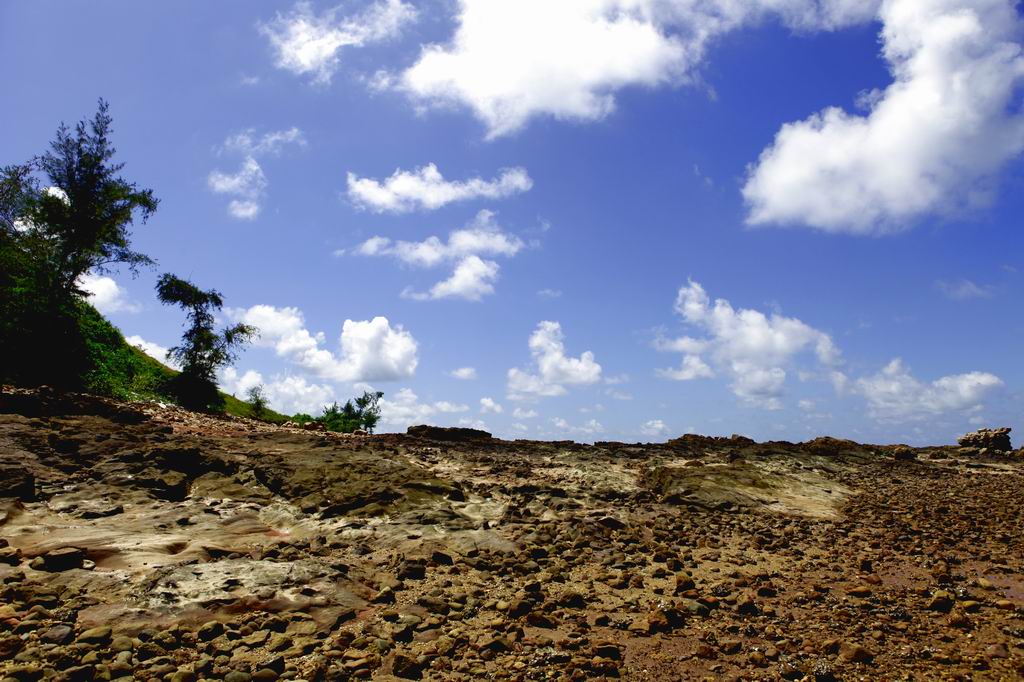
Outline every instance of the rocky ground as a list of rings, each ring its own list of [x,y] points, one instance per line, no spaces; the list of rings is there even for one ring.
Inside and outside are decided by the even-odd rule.
[[[1018,679],[1024,676],[1024,456],[984,447],[987,435],[965,447],[866,446],[825,438],[799,444],[688,436],[659,445],[502,442],[471,433],[424,429],[415,435],[342,436],[190,414],[174,408],[7,389],[0,393],[0,678],[7,680],[227,680],[231,682],[337,679],[540,680],[616,677],[629,680],[745,679],[749,680]]]

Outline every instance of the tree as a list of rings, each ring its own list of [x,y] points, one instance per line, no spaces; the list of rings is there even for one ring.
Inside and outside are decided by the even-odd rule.
[[[268,405],[268,401],[266,396],[264,387],[261,384],[250,388],[247,393],[248,401],[250,408],[250,413],[254,419],[262,419],[265,414]]]
[[[123,164],[113,162],[112,125],[108,104],[101,99],[93,119],[81,121],[72,129],[61,123],[48,151],[26,163],[0,168],[0,378],[25,383],[49,383],[62,386],[82,386],[84,375],[92,369],[94,351],[81,330],[81,319],[87,312],[84,292],[78,288],[81,277],[88,272],[102,273],[124,264],[134,273],[141,266],[151,266],[155,261],[131,248],[130,229],[136,221],[145,223],[159,205],[151,189],[142,189],[120,176]]]
[[[356,406],[361,418],[361,422],[363,427],[367,432],[372,434],[380,419],[381,413],[381,409],[379,406],[379,401],[383,396],[383,392],[364,392],[362,396],[356,398]]]
[[[383,397],[383,392],[364,392],[362,396],[356,398],[354,403],[350,400],[340,407],[337,402],[324,408],[321,416],[316,419],[324,425],[327,430],[344,433],[351,433],[358,429],[362,429],[372,433],[380,418],[379,400]]]
[[[156,263],[147,256],[131,249],[129,229],[138,218],[144,224],[157,208],[159,202],[150,189],[141,189],[118,175],[124,164],[111,162],[116,152],[111,142],[112,124],[108,103],[100,98],[97,112],[90,121],[79,121],[73,130],[61,123],[49,151],[33,160],[32,165],[45,176],[48,187],[40,192],[39,183],[22,182],[25,222],[42,237],[49,247],[46,255],[53,278],[52,286],[55,293],[72,294],[78,292],[77,283],[88,272],[102,273],[117,265],[126,265],[134,273],[142,266],[151,266]]]
[[[182,343],[170,349],[169,354],[183,368],[170,388],[183,406],[204,411],[220,411],[223,407],[223,399],[217,390],[216,370],[234,362],[239,347],[257,336],[256,328],[243,324],[237,324],[217,332],[214,328],[214,312],[223,308],[223,296],[215,290],[203,291],[189,281],[181,279],[169,273],[164,273],[156,284],[157,298],[166,305],[177,305],[186,310],[190,324],[183,335]]]

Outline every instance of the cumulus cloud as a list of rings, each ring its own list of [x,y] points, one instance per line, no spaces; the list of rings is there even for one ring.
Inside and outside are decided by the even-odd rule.
[[[341,50],[384,41],[400,34],[402,28],[416,19],[417,13],[413,6],[399,0],[381,0],[370,5],[361,13],[348,17],[340,16],[342,7],[336,7],[319,15],[314,13],[309,2],[298,2],[289,14],[281,15],[259,27],[260,32],[269,40],[275,55],[275,66],[301,76],[309,76],[316,84],[328,84],[339,66]]]
[[[163,346],[154,342],[151,342],[138,335],[132,335],[125,338],[127,343],[138,348],[151,357],[173,369],[180,369],[180,367],[172,358],[168,357],[169,348]]]
[[[558,396],[566,393],[565,385],[593,384],[600,381],[602,368],[595,360],[592,352],[586,350],[578,357],[566,356],[564,337],[560,323],[552,321],[541,321],[529,339],[529,346],[534,366],[529,370],[513,368],[508,371],[508,397],[513,400],[521,400],[530,398]]]
[[[439,415],[463,413],[470,409],[468,405],[442,401],[431,403],[421,403],[418,397],[410,388],[403,388],[389,398],[381,398],[380,403],[382,424],[398,429],[404,429],[411,425],[427,423],[434,419]]]
[[[994,173],[1024,150],[1024,120],[1018,95],[1024,82],[1024,58],[1019,41],[1023,27],[1014,0],[885,0],[880,8],[882,52],[895,81],[885,89],[862,97],[870,112],[860,116],[832,106],[802,121],[785,124],[752,169],[742,192],[750,208],[748,223],[755,224],[805,225],[829,232],[876,234],[905,228],[917,218],[932,213],[954,211],[982,204],[990,197]]]
[[[382,182],[368,178],[362,178],[350,172],[347,177],[348,196],[355,205],[379,213],[406,213],[418,210],[435,210],[450,203],[478,199],[499,199],[530,190],[533,182],[524,168],[503,169],[499,177],[489,181],[478,177],[463,181],[447,181],[432,162],[413,171],[398,170]]]
[[[668,430],[668,426],[660,419],[646,421],[640,428],[640,433],[649,437],[659,437],[664,435]]]
[[[520,407],[516,407],[513,411],[513,416],[517,419],[529,419],[536,418],[538,414],[535,410],[529,409],[524,409]]]
[[[77,283],[79,288],[84,291],[89,302],[102,314],[106,315],[116,313],[136,313],[142,310],[142,306],[128,298],[127,292],[110,277],[89,273],[81,275]]]
[[[240,374],[236,368],[232,367],[227,367],[220,372],[218,378],[218,382],[221,388],[226,392],[237,397],[243,397],[253,388],[257,386],[263,385],[264,381],[262,375],[253,369]]]
[[[701,285],[691,280],[678,291],[675,309],[685,323],[704,332],[706,337],[699,339],[687,336],[674,339],[660,339],[654,344],[659,350],[683,353],[681,367],[658,370],[660,375],[669,379],[684,381],[713,377],[719,372],[730,379],[730,388],[744,403],[769,409],[780,409],[787,370],[802,355],[811,355],[830,381],[839,388],[845,375],[838,369],[842,362],[840,353],[829,335],[798,320],[775,313],[769,315],[750,309],[735,309],[727,300],[717,299],[712,303]]]
[[[278,412],[289,415],[300,413],[316,415],[335,400],[335,390],[328,385],[313,383],[302,377],[292,375],[276,376],[269,382],[265,382],[263,376],[255,370],[250,370],[240,373],[232,366],[222,371],[219,376],[220,386],[227,392],[244,399],[249,390],[256,386],[262,386],[270,408]]]
[[[991,286],[981,286],[970,280],[966,279],[962,279],[952,282],[942,281],[938,281],[934,284],[938,290],[949,299],[959,301],[982,298],[991,298],[995,292]]]
[[[725,32],[769,16],[778,16],[788,25],[802,29],[829,28],[868,20],[875,14],[876,0],[765,0],[693,2],[673,2],[669,0],[583,0],[572,2],[552,2],[545,0],[460,0],[455,34],[448,44],[425,46],[416,62],[396,79],[398,85],[420,104],[459,105],[469,108],[486,126],[491,139],[520,130],[532,117],[547,115],[559,119],[587,121],[601,119],[615,108],[615,93],[625,87],[648,87],[689,82],[712,41]]]
[[[447,279],[438,282],[425,292],[418,292],[411,288],[405,290],[402,296],[416,300],[455,298],[477,301],[494,292],[494,283],[498,277],[501,267],[491,258],[500,256],[513,257],[526,246],[519,237],[505,233],[497,223],[493,212],[484,210],[479,212],[474,220],[464,228],[450,232],[446,242],[433,235],[421,242],[395,241],[379,236],[372,237],[355,248],[353,252],[357,255],[378,257],[383,256],[392,257],[407,265],[424,268],[452,265],[454,270]]]
[[[215,193],[233,197],[228,206],[228,211],[231,216],[240,220],[253,220],[260,214],[269,184],[262,167],[257,160],[257,156],[272,155],[279,154],[286,145],[306,146],[306,141],[301,130],[294,127],[283,131],[273,131],[258,137],[254,129],[248,129],[228,137],[222,147],[222,151],[241,153],[244,157],[238,170],[234,173],[227,173],[217,170],[211,172],[207,179],[207,187]]]
[[[477,379],[477,372],[475,368],[471,367],[462,367],[454,370],[450,373],[451,377],[461,380],[473,380]]]
[[[480,398],[480,413],[489,413],[498,414],[502,413],[504,409],[502,405],[489,397]]]
[[[980,409],[983,400],[994,390],[1003,385],[1002,379],[992,374],[978,371],[942,377],[929,383],[922,382],[915,378],[899,358],[893,360],[875,375],[860,379],[856,383],[857,391],[867,399],[869,412],[872,417],[884,421],[904,421],[920,419],[951,412],[958,412]]]
[[[257,305],[247,309],[231,309],[227,312],[234,320],[255,326],[261,332],[257,344],[273,347],[277,354],[327,380],[349,382],[389,381],[412,377],[418,364],[418,345],[413,336],[400,325],[392,326],[386,317],[378,317],[364,321],[344,320],[337,353],[326,349],[326,336],[320,332],[313,334],[306,328],[303,313],[295,307],[278,308],[267,305]]]
[[[605,432],[605,427],[595,419],[591,419],[582,425],[576,426],[572,425],[563,418],[557,417],[551,420],[552,425],[559,431],[565,433],[586,435],[589,436]]]

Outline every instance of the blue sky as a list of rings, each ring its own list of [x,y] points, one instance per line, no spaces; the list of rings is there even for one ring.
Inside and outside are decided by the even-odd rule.
[[[23,161],[44,148],[57,124],[91,115],[98,97],[109,99],[126,176],[155,191],[162,204],[153,219],[135,230],[135,246],[160,261],[153,272],[90,278],[95,303],[133,340],[157,354],[180,336],[182,315],[159,305],[152,292],[156,277],[166,270],[225,293],[225,319],[256,322],[264,333],[223,378],[231,391],[262,382],[279,410],[311,410],[371,386],[385,392],[385,431],[421,422],[482,425],[500,436],[589,440],[661,440],[688,431],[795,440],[828,434],[875,442],[943,442],[980,425],[1024,427],[1021,297],[1024,275],[1021,11],[1012,0],[759,0],[695,3],[679,0],[353,0],[349,2],[85,3],[15,0],[0,5],[0,58],[22,67],[5,71],[1,164]]]

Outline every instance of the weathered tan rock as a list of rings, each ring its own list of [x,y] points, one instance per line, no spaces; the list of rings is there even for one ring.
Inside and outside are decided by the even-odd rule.
[[[1009,435],[1011,428],[1007,427],[1002,428],[986,429],[981,429],[961,436],[958,440],[959,445],[966,447],[982,448],[986,448],[992,451],[1003,452],[1008,452],[1013,449]]]

